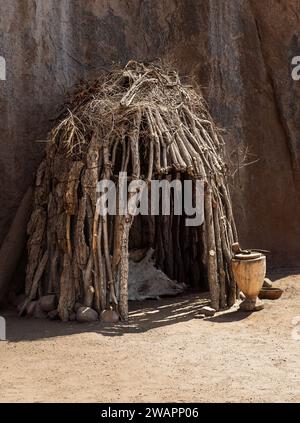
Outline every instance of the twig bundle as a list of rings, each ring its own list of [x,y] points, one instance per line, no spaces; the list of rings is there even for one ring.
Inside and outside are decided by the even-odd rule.
[[[58,297],[58,311],[61,319],[67,322],[73,312],[75,303],[79,302],[95,309],[98,313],[112,305],[124,320],[128,318],[128,252],[129,234],[133,219],[132,215],[101,216],[96,206],[97,196],[96,190],[98,181],[102,179],[116,180],[120,171],[127,172],[132,179],[178,178],[183,175],[194,180],[201,179],[205,181],[205,224],[202,232],[204,251],[203,259],[206,266],[212,305],[217,309],[232,305],[236,297],[236,290],[231,273],[231,245],[237,241],[237,236],[226,178],[227,171],[223,153],[224,144],[205,106],[203,98],[191,88],[182,84],[176,72],[153,66],[130,61],[124,69],[117,69],[78,92],[60,123],[52,130],[46,156],[37,173],[34,204],[34,208],[28,228],[28,261],[26,281],[27,302],[49,293],[56,293]]]

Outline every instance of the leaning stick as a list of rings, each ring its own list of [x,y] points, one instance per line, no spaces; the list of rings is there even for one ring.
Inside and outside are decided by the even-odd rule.
[[[124,321],[128,320],[128,272],[129,268],[128,259],[128,252],[129,232],[131,225],[132,220],[132,216],[127,216],[122,218],[123,222],[121,233],[121,249],[120,272],[120,287],[119,310],[121,319]]]
[[[154,149],[153,140],[151,137],[149,145],[149,149],[148,168],[147,179],[146,179],[148,183],[152,180],[153,171],[154,153]]]
[[[48,252],[47,249],[44,253],[35,273],[33,281],[29,295],[28,295],[26,300],[21,308],[18,315],[22,315],[28,304],[28,303],[36,297],[38,289],[38,285],[43,274],[48,260]]]
[[[102,218],[100,217],[99,225],[98,227],[97,248],[98,266],[97,264],[98,271],[98,275],[100,294],[100,301],[101,309],[104,310],[108,305],[107,303],[106,305],[105,288],[106,290],[105,283],[104,274],[103,261],[101,243],[102,245],[102,221],[101,223]]]
[[[152,138],[154,143],[154,147],[155,165],[157,173],[160,174],[161,172],[160,152],[160,145],[159,138],[154,128],[153,120],[152,115],[150,108],[148,108],[147,111],[146,115],[148,123],[148,125],[151,137]]]
[[[224,183],[222,183],[220,188],[222,193],[226,208],[227,212],[228,219],[230,223],[231,229],[232,227],[233,237],[233,242],[237,242],[238,237],[234,219],[233,214],[231,203],[228,191]]]
[[[219,209],[220,205],[218,201],[213,208],[213,215],[215,234],[215,238],[217,257],[218,274],[219,278],[220,290],[220,306],[223,310],[226,306],[226,275],[224,270],[224,266],[222,246],[220,228],[220,222]]]
[[[100,258],[98,254],[98,245],[99,224],[100,216],[99,211],[97,206],[96,208],[93,223],[93,232],[92,247],[94,263],[95,268],[94,277],[95,302],[95,307],[98,312],[102,311],[101,310],[101,298],[100,277],[99,262]],[[86,299],[89,295],[89,281],[86,281],[87,284],[85,294]]]
[[[103,245],[104,255],[106,266],[107,283],[111,298],[111,299],[115,306],[117,307],[118,302],[115,293],[115,288],[114,273],[113,275],[109,250],[108,231],[108,224],[107,213],[102,218],[103,241]],[[104,171],[104,175],[106,179],[110,179],[110,170],[111,164],[109,161],[109,153],[108,146],[106,143],[103,147]]]
[[[217,274],[217,263],[216,254],[215,235],[213,218],[212,203],[212,191],[211,186],[207,185],[205,193],[205,220],[206,232],[207,240],[206,238],[207,246],[207,261],[208,281],[210,290],[212,307],[218,310],[219,308],[219,290]]]
[[[166,143],[163,136],[162,130],[160,126],[160,116],[158,110],[155,111],[155,116],[152,115],[152,122],[154,126],[156,129],[161,146],[162,150],[162,160],[163,166],[162,171],[164,171],[164,173],[167,173],[168,166],[167,153]]]
[[[141,113],[139,110],[137,114],[134,118],[133,122],[134,126],[130,138],[131,151],[132,165],[133,172],[132,173],[132,178],[135,179],[139,179],[140,175],[140,165],[139,144],[139,136],[141,120]]]
[[[72,255],[72,249],[70,233],[70,226],[71,218],[70,214],[67,213],[66,218],[66,232],[67,250],[70,257],[71,259]]]
[[[224,258],[226,262],[228,271],[228,276],[229,294],[227,297],[227,306],[230,307],[235,303],[236,297],[236,285],[234,279],[234,277],[232,271],[231,263],[232,255],[226,239],[226,222],[223,222],[223,224],[221,227],[221,237],[222,247]]]

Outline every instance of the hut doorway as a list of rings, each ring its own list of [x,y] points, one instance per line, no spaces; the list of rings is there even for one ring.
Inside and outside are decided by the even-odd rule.
[[[196,226],[187,226],[186,221],[189,216],[184,213],[180,215],[174,214],[174,192],[171,190],[170,201],[170,215],[165,215],[161,214],[154,216],[149,215],[147,216],[139,215],[135,217],[130,233],[129,242],[129,256],[130,260],[141,261],[151,248],[154,252],[153,256],[155,264],[161,270],[172,280],[176,281],[185,288],[190,288],[194,291],[208,291],[209,287],[207,281],[205,266],[203,261],[204,257],[204,238],[203,224]],[[174,286],[174,293],[176,293],[176,286]],[[172,291],[172,287],[170,287],[170,296]],[[151,295],[156,293],[151,291]],[[131,281],[128,281],[130,287]]]

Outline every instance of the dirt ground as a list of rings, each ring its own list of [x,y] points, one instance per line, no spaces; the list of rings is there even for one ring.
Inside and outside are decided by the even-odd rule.
[[[8,342],[0,342],[0,402],[155,402],[173,401],[178,402],[300,402],[300,341],[292,338],[293,327],[292,319],[300,315],[300,273],[288,277],[277,274],[275,285],[285,289],[282,299],[275,301],[265,301],[265,310],[251,314],[236,311],[236,305],[232,310],[218,314],[212,318],[200,319],[195,317],[199,308],[206,302],[189,294],[171,300],[149,301],[132,305],[131,318],[127,325],[105,326],[99,323],[87,324],[53,322],[16,317],[13,311],[0,312],[7,318]]]

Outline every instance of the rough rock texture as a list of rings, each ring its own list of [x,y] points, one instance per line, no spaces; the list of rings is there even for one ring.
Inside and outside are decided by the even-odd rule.
[[[2,183],[0,194],[0,244],[3,239],[21,198],[30,183],[43,153],[44,144],[36,141],[44,140],[66,92],[81,78],[92,78],[103,68],[109,68],[113,62],[125,62],[130,59],[147,60],[161,56],[173,61],[183,75],[191,76],[202,85],[213,116],[217,123],[226,130],[224,135],[229,146],[247,145],[259,162],[240,171],[235,178],[235,207],[242,246],[271,249],[273,263],[281,265],[299,265],[300,247],[300,226],[297,218],[300,213],[300,128],[299,109],[300,83],[291,79],[291,58],[300,54],[299,35],[300,5],[298,0],[231,0],[223,3],[218,0],[45,0],[11,1],[0,0],[0,55],[5,57],[7,64],[7,81],[0,81],[0,179]]]

